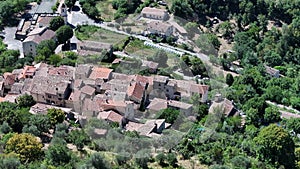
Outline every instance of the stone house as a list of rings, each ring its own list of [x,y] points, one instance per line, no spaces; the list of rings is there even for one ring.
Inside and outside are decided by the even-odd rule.
[[[155,93],[155,91],[162,92],[166,97],[170,99],[174,99],[174,93],[176,92],[177,84],[173,81],[171,81],[168,77],[164,76],[161,76],[157,75],[153,77],[153,92],[151,93]],[[156,96],[150,96],[150,99]]]
[[[169,14],[168,14],[167,10],[154,8],[148,7],[146,7],[142,9],[141,14],[142,17],[151,19],[162,20],[167,20],[169,18]]]
[[[104,52],[107,52],[109,57],[110,56],[111,56],[113,52],[113,45],[108,43],[94,41],[90,41],[84,40],[86,41],[80,41],[77,43],[78,49],[78,54],[83,56],[92,55],[100,55]]]
[[[94,67],[89,77],[89,78],[94,80],[101,79],[105,81],[103,82],[108,82],[106,81],[111,80],[112,76],[112,72],[113,70],[108,68],[100,67]]]
[[[49,40],[51,39],[55,40],[55,32],[51,30],[46,27],[42,27],[40,28],[36,28],[30,32],[27,36],[27,37],[22,43],[23,52],[25,56],[36,56],[37,52],[36,50],[39,43],[45,40]]]
[[[172,35],[173,34],[173,30],[174,30],[173,26],[167,23],[159,21],[152,21],[149,23],[148,24],[146,29],[147,33],[152,34],[163,36],[167,36],[167,37]]]
[[[274,68],[264,65],[265,67],[266,73],[273,77],[278,78],[279,78],[280,74],[280,71]]]
[[[70,87],[71,82],[67,79],[66,79],[61,76],[46,76],[48,77],[40,76],[35,76],[33,79],[31,86],[29,90],[30,93],[33,97],[36,102],[45,103],[59,106],[63,106],[65,105],[65,101],[68,100],[69,96],[71,92]]]

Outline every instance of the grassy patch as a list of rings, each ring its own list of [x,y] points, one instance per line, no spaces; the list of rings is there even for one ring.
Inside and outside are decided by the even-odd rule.
[[[101,42],[113,44],[116,44],[128,37],[127,36],[107,30],[94,26],[90,26],[90,25],[88,26],[82,26],[78,28],[75,32],[76,37],[81,40],[89,40]]]
[[[146,49],[152,49],[149,47],[144,45],[144,41],[138,40],[139,39],[135,39],[133,40],[126,46],[125,51],[129,53],[132,53]]]
[[[125,48],[125,52],[132,56],[135,56],[140,59],[144,59],[146,60],[148,56],[152,56],[155,55],[156,52],[160,50],[159,49],[150,47],[145,45],[144,46],[144,41],[143,41],[136,39],[134,40],[132,40]],[[167,64],[170,66],[178,65],[179,61],[180,61],[178,56],[176,54],[167,52],[168,58]]]
[[[104,0],[102,1],[98,1],[96,6],[98,10],[99,10],[101,14],[101,18],[105,21],[109,22],[113,20],[114,18],[114,14],[117,12],[115,11],[117,10],[113,9],[112,4],[112,0]]]

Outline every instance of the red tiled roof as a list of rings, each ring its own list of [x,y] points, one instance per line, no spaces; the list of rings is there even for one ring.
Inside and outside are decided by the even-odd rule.
[[[91,73],[89,78],[92,79],[96,80],[96,79],[100,78],[101,79],[108,79],[112,71],[112,69],[100,67],[96,68],[94,68],[92,72],[93,73]]]
[[[92,95],[95,93],[95,88],[91,87],[92,86],[85,85],[85,86],[81,88],[81,92],[87,94],[91,96]]]
[[[111,111],[107,111],[101,112],[99,113],[97,118],[98,118],[111,121],[114,122],[121,122],[123,116],[122,116],[114,111],[110,110]]]
[[[69,98],[69,100],[74,101],[79,101],[80,100],[81,92],[80,90],[74,90],[71,94]]]
[[[135,80],[136,82],[140,82],[142,85],[146,86],[144,85],[149,84],[149,79],[146,77],[139,75],[135,75],[134,81]]]
[[[224,113],[227,117],[234,108],[234,104],[233,106],[232,102],[227,99],[224,99]]]
[[[11,85],[15,83],[15,75],[11,74],[13,73],[5,72],[3,75],[5,80],[5,82],[4,80],[5,85]]]
[[[26,77],[27,76],[33,76],[36,70],[37,69],[33,66],[25,66],[23,69],[22,73],[18,76],[18,79],[21,79]]]
[[[194,93],[198,93],[203,94],[207,92],[209,88],[210,87],[206,85],[196,84],[191,84],[190,89],[190,91]]]
[[[127,94],[129,97],[133,97],[139,100],[142,100],[143,95],[145,87],[140,83],[138,82],[132,82],[128,88],[127,93]]]

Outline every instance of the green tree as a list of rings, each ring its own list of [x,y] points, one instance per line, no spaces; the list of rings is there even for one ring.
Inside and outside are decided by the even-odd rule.
[[[288,119],[285,119],[284,122],[285,122],[288,129],[293,130],[296,134],[300,134],[300,119],[298,118],[292,118]]]
[[[150,158],[150,154],[148,150],[147,149],[143,149],[139,151],[134,155],[134,160],[136,164],[142,168],[146,168],[148,167],[147,162],[148,162]]]
[[[265,95],[264,93],[265,98],[271,101],[273,101],[277,103],[282,103],[282,91],[281,87],[277,86],[270,86],[266,88],[265,91]]]
[[[50,123],[53,127],[54,126],[59,123],[62,123],[64,121],[65,117],[65,112],[59,109],[51,108],[52,109],[48,109],[47,115],[50,121]]]
[[[167,67],[168,56],[166,52],[163,50],[158,50],[152,57],[148,57],[147,59],[158,63],[159,65],[159,67]]]
[[[180,112],[181,111],[177,110],[171,108],[167,108],[167,109],[160,110],[158,113],[157,118],[160,119],[165,119],[167,123],[171,123],[172,124],[177,118]]]
[[[176,163],[177,163],[177,159],[176,154],[172,153],[168,153],[167,155],[167,159],[166,159],[169,165],[173,167],[175,167]]]
[[[201,75],[203,77],[207,77],[207,73],[206,68],[204,64],[201,60],[202,59],[197,58],[193,57],[195,58],[192,58],[191,62],[192,66],[191,65],[191,70],[194,76],[195,75]]]
[[[1,20],[3,23],[7,22],[9,23],[15,11],[14,12],[14,7],[12,1],[0,1],[0,16]]]
[[[79,151],[83,150],[84,146],[85,145],[90,141],[89,136],[83,131],[85,130],[73,130],[72,132],[71,130],[71,134],[70,132],[67,139],[71,142],[76,146]]]
[[[274,124],[271,124],[260,131],[257,137],[254,138],[254,141],[260,146],[259,151],[259,158],[262,160],[266,160],[266,161],[270,160],[274,164],[278,162],[279,165],[283,165],[286,168],[295,168],[295,153],[294,155],[295,146],[293,141],[291,137],[288,132],[281,127],[278,126]]]
[[[246,115],[247,115],[246,119],[246,123],[248,124],[252,124],[257,127],[258,126],[261,124],[261,120],[258,110],[253,108],[250,108],[250,109],[246,111]]]
[[[5,147],[5,151],[8,153],[10,153],[12,152],[18,155],[18,156],[22,162],[30,162],[39,159],[43,153],[42,152],[42,147],[43,147],[42,143],[38,141],[38,139],[34,136],[30,134],[26,133],[22,134],[14,134],[7,142]]]
[[[54,52],[57,46],[56,45],[55,41],[53,40],[45,40],[40,43],[39,44],[37,47],[37,55],[45,58],[42,59],[44,60],[48,58],[53,54],[54,54]]]
[[[68,8],[72,9],[74,6],[76,2],[76,0],[65,0],[65,3]]]
[[[68,164],[71,160],[71,151],[67,148],[66,144],[61,143],[57,143],[55,144],[51,144],[46,152],[46,160],[51,164],[55,166],[62,166]]]
[[[96,153],[92,153],[90,157],[88,159],[86,163],[86,167],[88,168],[103,169],[108,169],[110,168],[109,164],[105,159],[105,157],[101,154],[97,152]]]
[[[22,130],[22,133],[27,133],[31,134],[35,136],[40,136],[41,134],[41,133],[35,125],[25,125]]]
[[[188,1],[184,0],[174,0],[172,1],[171,10],[174,14],[176,16],[186,19],[191,18],[191,17],[193,13],[193,11],[191,7],[188,3]]]
[[[211,43],[217,51],[218,49],[219,51],[219,49],[221,45],[221,43],[218,38],[215,34],[207,34],[207,36],[209,43]]]
[[[34,115],[30,117],[29,122],[28,124],[34,126],[36,126],[38,130],[40,133],[45,132],[47,133],[49,130],[51,126],[50,123],[50,121],[47,115],[39,114],[35,115]]]
[[[272,123],[280,121],[280,113],[277,107],[269,107],[265,109],[264,118],[264,122],[267,123]]]
[[[158,164],[162,166],[164,165],[166,159],[166,155],[165,157],[164,153],[158,153],[160,154],[156,155],[155,159]]]
[[[235,26],[234,24],[228,21],[226,21],[218,25],[217,29],[217,33],[218,32],[222,33],[222,36],[226,39],[232,39],[234,32],[233,30]]]
[[[13,131],[12,130],[12,129],[6,121],[4,121],[0,127],[0,129],[1,133],[6,134]]]
[[[11,154],[13,155],[6,155],[4,156],[3,154],[0,158],[0,168],[3,169],[16,169],[21,166],[21,162],[20,161],[15,155],[16,154]]]
[[[0,105],[0,123],[3,123],[5,120],[13,130],[13,131],[20,132],[23,127],[23,125],[21,119],[21,115],[16,104],[8,102],[1,102]]]
[[[36,103],[31,95],[26,94],[24,95],[23,95],[17,98],[17,100],[18,106],[23,107],[30,107],[32,106]]]
[[[73,33],[73,31],[71,27],[67,25],[63,25],[65,26],[61,26],[56,32],[56,34],[57,40],[59,44],[63,44],[67,42],[71,37],[72,39]]]
[[[228,73],[226,76],[226,84],[230,86],[233,84],[234,80],[234,79],[232,75],[233,74]]]
[[[55,66],[59,66],[59,62],[60,64],[63,59],[61,58],[62,57],[56,54],[54,54],[52,55],[48,58],[48,60],[50,64]]]
[[[197,119],[200,120],[205,117],[208,113],[208,109],[209,109],[208,105],[204,104],[197,104],[199,105],[194,105],[193,107],[193,111],[195,114],[196,116],[197,114]]]
[[[58,30],[59,28],[65,24],[63,17],[59,16],[52,18],[49,24],[49,29],[53,30],[54,31]]]
[[[184,27],[186,30],[188,34],[187,35],[188,37],[192,39],[193,37],[194,39],[195,34],[200,34],[199,28],[198,27],[198,23],[194,22],[190,22],[186,23]]]

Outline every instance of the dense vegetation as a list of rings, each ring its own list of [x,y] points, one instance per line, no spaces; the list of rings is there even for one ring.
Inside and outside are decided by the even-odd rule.
[[[299,43],[298,26],[299,14],[296,8],[300,5],[300,1],[254,1],[250,0],[236,1],[220,1],[216,0],[206,1],[185,1],[173,0],[171,10],[177,16],[184,18],[190,21],[184,26],[191,29],[194,23],[201,24],[207,28],[204,34],[220,34],[219,39],[225,39],[228,43],[233,42],[233,52],[222,54],[216,59],[225,70],[230,70],[233,61],[240,60],[242,70],[238,77],[226,76],[226,82],[229,86],[218,91],[233,101],[238,108],[247,115],[244,128],[237,127],[241,120],[234,118],[221,118],[216,128],[207,127],[208,121],[214,115],[209,115],[195,126],[176,149],[186,158],[197,155],[201,163],[206,164],[214,168],[276,168],[280,167],[289,168],[299,168],[298,159],[295,155],[299,141],[296,135],[290,136],[289,131],[297,132],[297,120],[293,119],[281,121],[280,114],[283,109],[271,106],[265,101],[270,101],[292,107],[299,110],[300,94],[299,81],[300,77],[299,70]],[[281,77],[277,78],[272,77],[266,70],[265,65],[280,70]],[[220,43],[215,39],[206,37],[217,51]],[[196,42],[197,46],[205,48],[205,41],[200,37]],[[210,18],[216,17],[221,20],[216,28]],[[271,123],[279,123],[278,127]],[[213,53],[208,51],[209,55]],[[213,56],[211,60],[217,57]],[[204,128],[204,131],[198,130]]]

